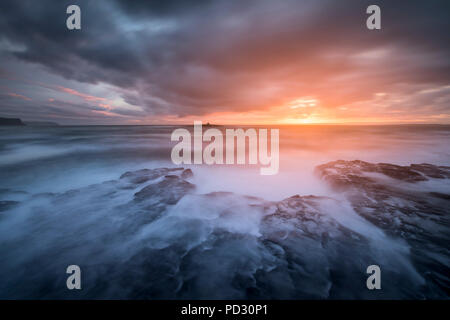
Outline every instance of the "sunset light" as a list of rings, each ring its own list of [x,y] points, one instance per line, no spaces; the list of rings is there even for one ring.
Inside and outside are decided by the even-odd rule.
[[[95,316],[79,307],[99,305],[117,315],[118,305],[126,306],[125,319],[133,318],[131,310],[142,308],[140,315],[152,319],[301,319],[309,316],[323,318],[326,310],[335,318],[339,307],[361,319],[375,312],[380,319],[388,315],[379,305],[400,306],[402,316],[416,305],[425,306],[430,317],[448,312],[435,310],[437,306],[448,307],[450,292],[450,0],[36,0],[0,0],[0,300],[31,300],[27,307],[13,301],[11,314],[55,305],[66,299],[58,318],[82,309],[80,317]],[[425,300],[443,300],[446,304],[424,304]],[[361,313],[355,306],[365,300]]]

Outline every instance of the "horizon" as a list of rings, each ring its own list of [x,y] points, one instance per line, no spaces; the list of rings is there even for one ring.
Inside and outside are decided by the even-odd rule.
[[[253,127],[268,126],[270,127],[275,126],[281,126],[279,127],[288,126],[450,126],[450,123],[431,123],[403,122],[394,123],[370,122],[364,123],[360,122],[332,123],[323,122],[319,123],[213,123],[201,121],[203,126],[239,126],[248,127],[255,126]],[[61,124],[54,121],[40,121],[28,120],[20,118],[14,118],[0,117],[0,119],[16,119],[21,120],[24,126],[31,123],[39,124],[40,123],[50,123],[56,126],[66,127],[71,126],[163,126],[172,127],[181,126],[186,127],[194,126],[194,123],[160,123],[138,124],[84,124],[80,123],[68,124]]]

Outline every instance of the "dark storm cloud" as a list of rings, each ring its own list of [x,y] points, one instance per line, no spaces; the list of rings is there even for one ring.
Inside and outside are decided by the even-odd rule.
[[[261,0],[235,1],[189,0],[167,1],[13,1],[5,0],[0,3],[0,36],[16,46],[23,46],[23,50],[8,50],[18,59],[39,64],[53,73],[84,83],[107,83],[124,89],[123,96],[126,102],[143,108],[147,114],[166,114],[177,115],[202,114],[217,111],[241,111],[275,105],[300,96],[313,95],[331,107],[366,99],[374,93],[391,89],[399,83],[436,86],[448,84],[450,45],[447,38],[450,30],[448,15],[450,5],[449,1],[375,1],[382,9],[382,31],[370,31],[365,28],[365,8],[374,1],[277,1]],[[70,31],[65,28],[65,10],[68,4],[79,4],[82,11],[82,31]]]
[[[13,53],[19,58],[31,62],[36,62],[65,77],[85,82],[94,82],[111,77],[113,81],[119,84],[130,82],[127,78],[140,69],[140,61],[131,48],[127,49],[123,42],[124,38],[120,36],[120,31],[114,22],[107,15],[109,10],[107,6],[101,7],[87,1],[79,2],[82,9],[83,21],[86,25],[87,32],[69,32],[65,26],[67,16],[65,12],[68,4],[63,1],[1,1],[0,8],[2,17],[0,24],[0,34],[14,43],[24,44],[26,50]],[[119,77],[116,72],[126,72]]]
[[[135,15],[149,15],[153,16],[166,15],[172,15],[182,13],[186,11],[194,10],[200,7],[206,6],[211,4],[214,0],[163,0],[141,1],[117,0],[117,2],[121,9],[128,13]]]

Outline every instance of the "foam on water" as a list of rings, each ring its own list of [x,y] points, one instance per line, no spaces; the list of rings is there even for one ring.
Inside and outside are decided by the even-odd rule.
[[[299,298],[372,298],[352,283],[366,275],[354,275],[355,270],[362,270],[373,262],[384,265],[386,277],[396,280],[396,288],[386,291],[386,296],[423,298],[417,291],[426,281],[411,257],[411,245],[402,238],[395,237],[357,213],[345,195],[338,194],[314,174],[314,166],[337,159],[359,159],[395,163],[428,162],[449,165],[448,140],[450,128],[434,127],[422,129],[422,135],[412,135],[402,127],[370,128],[286,128],[281,135],[280,173],[273,176],[260,176],[258,166],[189,166],[195,174],[186,180],[195,185],[195,190],[185,193],[174,203],[151,194],[141,202],[135,200],[135,193],[147,186],[162,184],[168,179],[164,175],[136,186],[119,177],[125,172],[146,168],[175,167],[170,161],[170,127],[94,127],[57,128],[9,129],[2,129],[0,147],[0,201],[17,201],[0,214],[0,273],[10,275],[0,286],[0,297],[69,298],[64,287],[49,288],[49,283],[65,284],[64,268],[71,264],[80,264],[86,275],[85,297],[166,298]],[[402,187],[419,192],[434,191],[448,194],[449,179],[425,181]],[[436,261],[448,262],[448,257],[429,243],[422,243]],[[399,198],[385,200],[398,208],[411,204]],[[288,198],[296,194],[331,197]],[[389,184],[388,178],[369,174],[373,178]],[[440,296],[436,293],[422,293],[432,297]],[[417,224],[427,225],[426,219]],[[180,192],[170,188],[166,191]]]

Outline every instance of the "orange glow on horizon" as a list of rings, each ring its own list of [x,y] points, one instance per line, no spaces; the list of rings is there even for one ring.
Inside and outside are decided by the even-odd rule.
[[[330,92],[326,97],[314,95],[293,95],[287,99],[267,100],[269,105],[260,104],[246,111],[227,111],[213,112],[206,114],[180,116],[172,115],[149,117],[132,122],[135,124],[172,124],[189,125],[196,121],[201,121],[205,124],[208,123],[222,125],[283,125],[330,124],[450,124],[450,113],[434,114],[428,113],[426,104],[420,111],[412,112],[405,112],[404,105],[410,101],[430,91],[418,90],[411,96],[407,96],[379,91],[375,92],[365,100],[345,102],[334,94]],[[435,90],[447,89],[447,87],[435,88]],[[254,99],[258,101],[267,101],[264,99],[258,99]],[[262,92],[263,97],[266,92]]]
[[[156,119],[143,119],[139,122],[143,124],[156,123],[191,125],[195,121],[201,121],[205,124],[208,123],[220,125],[286,125],[319,124],[396,124],[445,123],[450,124],[450,115],[444,114],[437,116],[425,116],[419,117],[415,116],[395,117],[391,117],[389,114],[376,116],[368,114],[364,115],[356,109],[352,109],[345,107],[332,109],[328,109],[323,107],[312,106],[291,108],[291,106],[274,107],[264,111],[260,110],[241,112],[218,112],[196,116],[192,115],[180,117],[172,116],[167,116]]]

